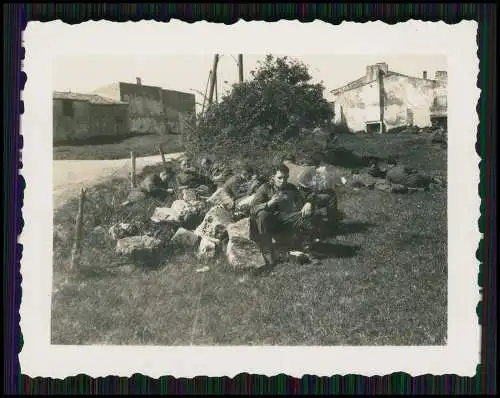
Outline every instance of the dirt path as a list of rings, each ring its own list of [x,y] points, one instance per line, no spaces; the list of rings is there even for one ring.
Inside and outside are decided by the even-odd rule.
[[[57,160],[53,161],[53,201],[54,209],[59,208],[70,199],[77,196],[82,186],[89,187],[103,182],[109,179],[117,177],[127,178],[130,171],[130,159],[120,159],[116,160]],[[145,166],[157,164],[161,162],[161,158],[159,155],[140,158],[136,158],[136,171],[139,174]],[[184,153],[172,153],[165,155],[166,159],[174,160],[181,157]]]

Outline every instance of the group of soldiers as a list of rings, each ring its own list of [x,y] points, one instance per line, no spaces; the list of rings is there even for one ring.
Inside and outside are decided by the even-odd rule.
[[[284,163],[277,165],[272,176],[259,176],[249,164],[242,164],[236,169],[231,170],[206,158],[202,159],[196,168],[190,158],[183,158],[179,170],[175,172],[173,167],[167,166],[161,174],[148,176],[141,185],[150,195],[164,197],[175,194],[186,188],[193,190],[200,196],[208,197],[218,189],[222,189],[230,202],[226,206],[235,212],[237,205],[241,200],[250,199],[245,215],[250,218],[250,238],[258,244],[268,265],[274,265],[278,259],[276,245],[300,244],[302,250],[308,252],[319,238],[319,223],[333,228],[341,218],[341,214],[338,210],[335,190],[304,174],[299,184],[295,185],[289,182],[290,170]],[[319,167],[321,162],[317,160],[315,166]]]

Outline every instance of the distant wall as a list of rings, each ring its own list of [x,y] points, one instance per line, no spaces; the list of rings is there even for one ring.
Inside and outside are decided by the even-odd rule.
[[[128,106],[125,104],[108,104],[104,105],[100,104],[91,104],[90,109],[90,130],[93,136],[124,136],[129,134]]]
[[[388,76],[383,79],[384,105],[384,121],[388,130],[389,129],[409,125],[413,125],[419,127],[427,127],[431,125],[431,108],[434,102],[436,85],[435,80],[422,79],[394,74]]]
[[[179,134],[184,134],[185,123],[189,122],[190,118],[196,114],[196,108],[195,95],[193,94],[169,90],[163,90],[163,99],[164,111],[166,115],[169,131],[170,133]]]
[[[163,101],[162,89],[157,87],[148,86],[125,83],[120,83],[120,100],[128,103],[129,125],[131,133],[154,133],[163,134],[167,133],[167,117],[164,110]]]
[[[127,105],[115,104],[92,104],[87,101],[55,99],[53,102],[53,120],[54,130],[53,142],[55,143],[64,141],[81,140],[99,136],[113,136],[126,135],[129,133]]]
[[[56,142],[70,140],[79,140],[87,138],[89,136],[90,126],[90,104],[86,101],[58,99],[53,99],[53,142]]]
[[[335,123],[346,126],[350,131],[354,132],[365,131],[366,123],[367,122],[380,120],[379,85],[377,81],[373,81],[367,84],[351,90],[345,91],[338,96],[335,100],[334,119]]]
[[[366,131],[366,123],[378,121],[383,117],[384,126],[386,130],[404,126],[413,125],[419,127],[430,127],[432,118],[437,116],[446,117],[447,109],[447,88],[445,79],[438,81],[434,80],[417,78],[396,74],[389,74],[381,79],[380,83],[376,80],[350,90],[343,90],[337,91],[337,96],[334,103],[335,123],[346,126],[351,132]]]

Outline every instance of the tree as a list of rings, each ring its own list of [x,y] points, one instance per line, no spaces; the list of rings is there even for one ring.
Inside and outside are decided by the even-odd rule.
[[[291,154],[296,154],[299,149],[308,151],[307,142],[313,128],[318,127],[329,129],[333,113],[330,105],[323,97],[324,86],[320,83],[314,83],[306,65],[299,61],[287,57],[275,58],[271,55],[267,55],[264,61],[259,63],[258,69],[250,72],[253,79],[233,85],[229,93],[222,98],[220,102],[211,104],[204,114],[198,116],[198,123],[186,139],[187,151],[193,153],[211,153],[214,157],[230,163],[241,160],[250,161],[261,168],[269,168],[271,163]]]

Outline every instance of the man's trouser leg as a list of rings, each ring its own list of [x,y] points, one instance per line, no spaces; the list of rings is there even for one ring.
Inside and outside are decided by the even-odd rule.
[[[273,235],[277,229],[277,224],[278,220],[274,214],[266,210],[261,210],[255,214],[252,214],[250,218],[250,236],[259,246],[265,258],[268,263],[274,263],[274,256],[272,242]]]
[[[313,232],[314,230],[312,221],[312,217],[303,217],[301,211],[295,211],[297,212],[279,214],[278,219],[280,228],[279,232],[285,236],[295,236],[300,241],[304,247],[310,244],[313,238]]]
[[[318,194],[317,197],[316,209],[326,208],[328,221],[330,225],[335,224],[340,221],[341,215],[338,209],[338,201],[336,193],[332,191],[332,192]]]

